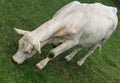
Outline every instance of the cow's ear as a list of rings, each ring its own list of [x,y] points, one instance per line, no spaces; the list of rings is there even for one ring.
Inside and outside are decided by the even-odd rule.
[[[14,28],[15,32],[20,35],[24,35],[26,33],[30,31],[26,31],[21,29]]]

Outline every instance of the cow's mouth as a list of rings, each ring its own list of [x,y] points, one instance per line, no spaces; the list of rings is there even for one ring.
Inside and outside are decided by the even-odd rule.
[[[14,56],[12,58],[12,62],[19,65],[20,63],[21,65],[24,61],[24,59],[20,59]]]

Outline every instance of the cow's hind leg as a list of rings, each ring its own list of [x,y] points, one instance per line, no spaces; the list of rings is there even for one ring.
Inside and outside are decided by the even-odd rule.
[[[68,62],[81,50],[81,47],[75,46],[77,47],[74,47],[73,51],[68,55],[63,58]]]
[[[80,67],[85,61],[94,51],[98,46],[99,48],[99,44],[96,45],[90,48],[89,49],[87,53],[84,57],[81,57],[83,58],[78,61],[77,62],[77,63]]]
[[[38,63],[36,64],[36,68],[41,69],[45,67],[48,62],[57,56],[61,53],[77,45],[78,43],[78,41],[74,40],[68,40],[62,43],[62,44],[55,48],[51,50],[46,58],[42,60]]]

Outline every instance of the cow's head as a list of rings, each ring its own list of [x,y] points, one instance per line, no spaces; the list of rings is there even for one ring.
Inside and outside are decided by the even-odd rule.
[[[12,58],[14,62],[16,62],[18,64],[22,64],[26,59],[31,57],[38,51],[40,53],[41,53],[40,48],[40,42],[36,40],[35,41],[31,35],[31,32],[29,31],[25,31],[20,29],[16,29],[15,27],[15,32],[18,34],[24,36],[19,40],[18,51],[17,50],[16,54],[14,54]]]

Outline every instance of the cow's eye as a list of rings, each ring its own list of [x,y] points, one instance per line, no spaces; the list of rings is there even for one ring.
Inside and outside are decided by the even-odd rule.
[[[27,51],[23,52],[26,54],[29,54],[29,52]]]

